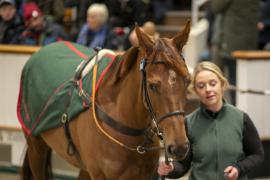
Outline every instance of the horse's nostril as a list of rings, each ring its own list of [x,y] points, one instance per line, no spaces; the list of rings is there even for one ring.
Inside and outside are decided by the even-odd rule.
[[[185,144],[185,149],[188,150],[189,150],[190,146],[190,143],[188,142],[186,143]]]
[[[176,146],[170,145],[169,145],[167,149],[168,153],[173,154],[174,154],[176,148],[174,147]]]
[[[168,149],[168,153],[174,156],[179,156],[180,155],[181,157],[183,150],[184,152],[183,148],[178,147],[173,145],[169,145],[167,151]]]
[[[169,145],[167,148],[167,152],[172,155],[177,156],[184,156],[189,149],[190,148],[190,144],[188,142],[184,144],[181,145],[183,146],[179,146]]]

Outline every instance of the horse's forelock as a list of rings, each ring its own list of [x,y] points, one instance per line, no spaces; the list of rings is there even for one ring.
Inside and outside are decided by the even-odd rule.
[[[162,38],[161,38],[157,40],[153,50],[154,50],[155,57],[158,53],[162,52],[166,55],[164,56],[171,57],[173,58],[167,58],[161,59],[167,64],[172,67],[175,67],[175,69],[178,73],[184,77],[190,76],[189,75],[188,70],[185,61],[181,55],[181,52],[177,52],[176,48],[166,39]],[[155,61],[156,61],[156,59],[152,60]],[[181,60],[178,60],[179,59]]]

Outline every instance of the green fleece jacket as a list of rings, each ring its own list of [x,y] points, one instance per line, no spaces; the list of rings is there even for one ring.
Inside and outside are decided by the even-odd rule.
[[[243,112],[239,110],[233,106],[229,104],[225,103],[223,107],[215,119],[207,114],[205,108],[200,108],[188,116],[187,119],[188,130],[190,139],[192,141],[193,159],[191,166],[191,171],[190,180],[224,180],[224,171],[227,166],[234,164],[245,157],[242,141],[243,137],[243,130],[244,126],[243,121]],[[248,179],[244,175],[241,179],[242,180]]]

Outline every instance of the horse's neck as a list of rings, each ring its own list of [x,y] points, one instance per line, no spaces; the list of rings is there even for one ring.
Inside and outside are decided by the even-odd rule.
[[[142,124],[140,125],[145,128],[145,124],[142,122],[146,122],[147,114],[145,107],[144,107],[141,87],[141,83],[140,78],[141,80],[141,74],[137,72],[139,72],[139,68],[137,66],[137,69],[132,71],[135,74],[136,71],[136,75],[132,75],[131,74],[125,79],[121,85],[121,88],[120,88],[118,101],[119,113],[123,113],[123,117],[124,116],[130,119],[130,122],[133,128],[136,125]],[[136,78],[133,77],[137,76],[136,77]],[[144,120],[144,121],[141,120],[145,119]]]
[[[148,115],[146,110],[143,104],[141,86],[141,75],[139,69],[139,59],[135,63],[124,76],[117,80],[118,72],[121,68],[121,61],[114,65],[108,73],[103,82],[99,90],[98,95],[98,102],[105,112],[115,119],[115,120],[122,121],[127,125],[131,127],[138,128],[146,127]],[[127,56],[122,58],[128,58]]]

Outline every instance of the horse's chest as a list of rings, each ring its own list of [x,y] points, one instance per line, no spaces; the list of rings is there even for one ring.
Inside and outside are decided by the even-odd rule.
[[[146,158],[140,158],[136,159],[128,157],[124,159],[118,156],[120,160],[112,159],[108,159],[104,160],[104,163],[100,169],[106,178],[107,179],[111,179],[128,180],[132,179],[149,180],[153,174],[155,166],[154,160],[152,159],[150,160]]]

